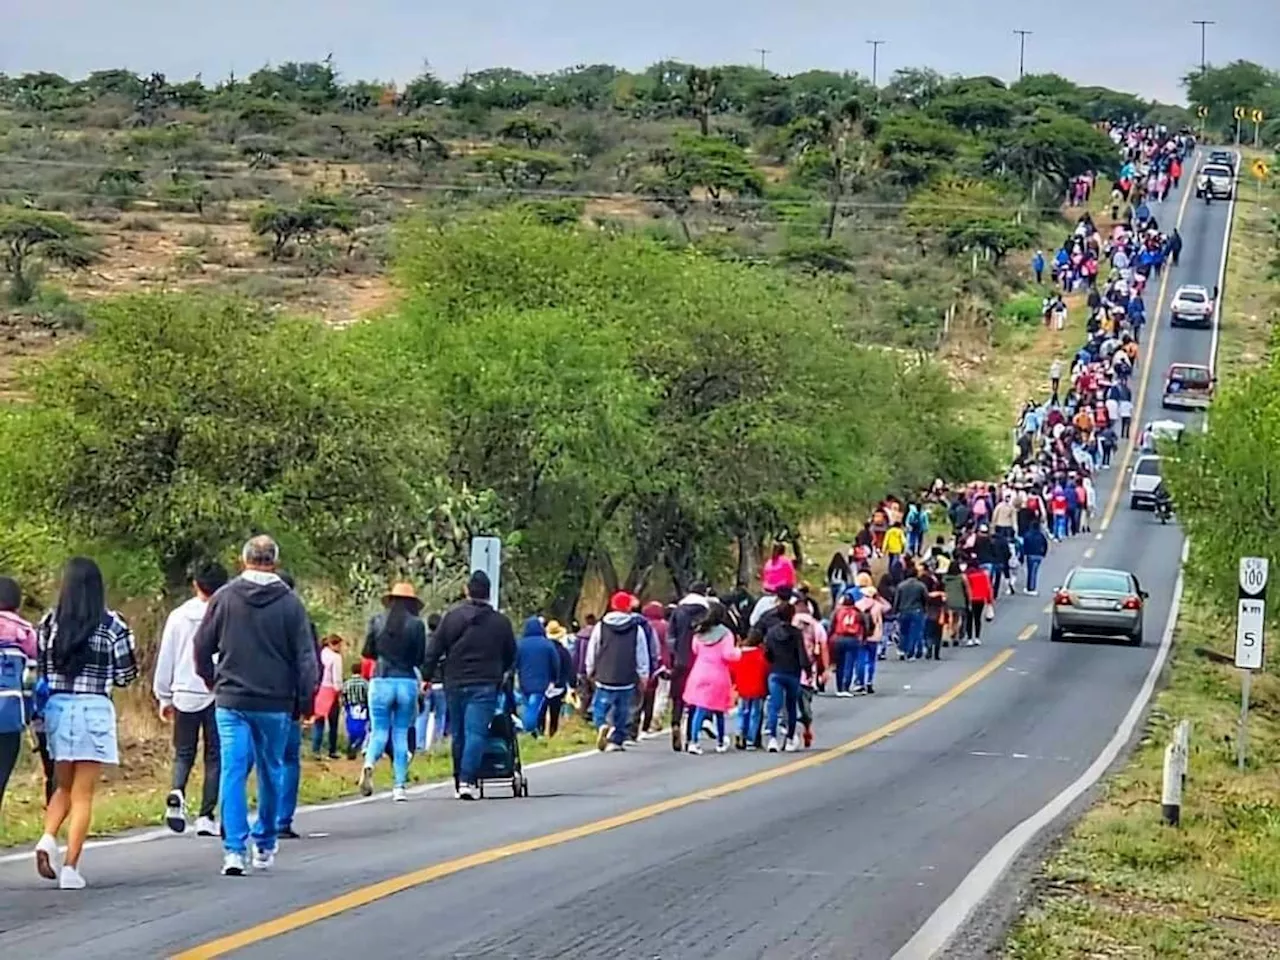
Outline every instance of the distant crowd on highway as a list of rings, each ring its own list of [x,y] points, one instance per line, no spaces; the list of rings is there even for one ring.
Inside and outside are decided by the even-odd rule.
[[[449,738],[458,799],[478,800],[495,717],[507,717],[529,736],[556,736],[569,710],[591,723],[599,750],[617,753],[669,722],[671,747],[683,753],[802,750],[815,742],[814,697],[874,696],[877,663],[892,655],[905,662],[941,658],[944,647],[977,646],[1003,595],[1038,594],[1039,570],[1053,543],[1090,531],[1098,507],[1095,480],[1131,432],[1147,284],[1181,254],[1182,238],[1161,224],[1154,210],[1177,184],[1195,140],[1157,127],[1115,126],[1110,133],[1123,157],[1108,221],[1084,212],[1051,260],[1037,252],[1031,269],[1057,288],[1044,303],[1044,323],[1063,328],[1067,295],[1086,295],[1086,338],[1072,358],[1052,361],[1047,398],[1027,401],[1018,420],[1016,454],[1003,479],[949,490],[940,482],[913,502],[887,496],[827,565],[825,590],[804,582],[784,544],[773,545],[760,573],[759,596],[742,583],[721,594],[695,581],[675,603],[645,602],[623,590],[579,626],[533,615],[516,628],[494,605],[486,573],[471,573],[461,604],[423,619],[424,605],[408,582],[392,585],[367,629],[359,656],[344,664],[342,636],[319,636],[281,563],[279,546],[265,535],[244,544],[236,577],[214,562],[191,572],[191,598],[172,611],[163,629],[152,684],[160,716],[173,727],[174,764],[163,817],[172,830],[222,837],[225,876],[273,866],[279,840],[293,838],[306,724],[314,755],[362,757],[359,792],[372,794],[375,766],[389,754],[394,802],[406,800],[411,755]],[[55,606],[34,626],[22,618],[19,584],[0,577],[0,801],[28,734],[41,758],[46,784],[45,830],[34,850],[37,871],[66,890],[85,886],[79,867],[102,766],[120,763],[113,691],[137,681],[140,671],[133,632],[120,614],[108,608],[102,572],[90,558],[69,561]],[[193,818],[185,793],[198,758],[204,771]],[[1071,197],[1086,205],[1098,181],[1092,175],[1074,183]],[[249,776],[257,779],[257,816],[251,825],[247,800]],[[950,537],[933,535],[944,513]],[[55,838],[67,828],[65,852]]]

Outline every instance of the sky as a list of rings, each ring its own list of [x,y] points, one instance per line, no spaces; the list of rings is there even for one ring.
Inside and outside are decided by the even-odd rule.
[[[160,70],[173,81],[201,74],[206,82],[249,73],[264,64],[321,59],[331,51],[344,78],[404,81],[420,73],[426,61],[437,75],[453,80],[467,71],[502,65],[532,72],[547,72],[582,63],[609,63],[635,70],[667,57],[698,63],[759,63],[761,46],[769,68],[784,74],[819,68],[871,73],[871,39],[882,39],[878,72],[882,83],[900,66],[929,66],[945,74],[985,74],[1017,79],[1019,44],[1014,29],[1034,31],[1026,40],[1026,72],[1056,72],[1084,84],[1100,84],[1166,102],[1184,102],[1180,78],[1200,61],[1200,31],[1192,19],[1216,19],[1208,29],[1208,60],[1220,64],[1243,58],[1280,68],[1280,4],[1272,0],[1169,0],[1116,7],[1115,25],[1107,23],[1111,5],[1084,5],[1085,17],[1071,16],[1071,5],[1001,0],[648,0],[623,6],[603,0],[539,0],[438,3],[407,0],[221,0],[213,5],[182,0],[0,0],[0,72],[15,74],[42,69],[77,78],[97,69],[124,67],[142,73]]]

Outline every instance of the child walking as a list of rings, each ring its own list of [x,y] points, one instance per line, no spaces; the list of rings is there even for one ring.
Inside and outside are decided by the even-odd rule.
[[[749,634],[740,649],[740,659],[730,665],[731,677],[738,699],[739,730],[736,740],[737,750],[757,750],[761,735],[769,669],[761,638],[758,634]]]
[[[725,753],[728,748],[725,731],[725,714],[732,706],[731,664],[740,660],[742,654],[737,647],[726,609],[714,602],[697,624],[692,644],[693,660],[685,686],[684,703],[694,708],[692,729],[686,751],[699,756],[703,752],[699,744],[703,723],[709,717],[714,720],[717,736],[716,753]]]
[[[343,685],[341,698],[343,706],[345,725],[348,740],[347,759],[354,759],[362,748],[368,731],[368,683],[362,674],[362,663],[356,662],[351,665],[350,676]]]

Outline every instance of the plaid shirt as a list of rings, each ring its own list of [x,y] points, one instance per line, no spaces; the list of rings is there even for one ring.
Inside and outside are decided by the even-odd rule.
[[[347,716],[353,719],[368,719],[368,682],[361,677],[350,677],[343,685],[341,693],[342,699]]]
[[[72,678],[55,670],[53,663],[53,647],[57,629],[54,610],[50,610],[41,620],[37,629],[39,675],[47,680],[50,694],[93,694],[109,696],[112,687],[126,687],[139,676],[134,635],[125,622],[115,611],[108,611],[89,639],[86,661],[80,673]]]

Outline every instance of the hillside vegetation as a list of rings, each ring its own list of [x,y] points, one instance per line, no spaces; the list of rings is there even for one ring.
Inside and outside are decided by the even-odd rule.
[[[923,352],[989,353],[1008,298],[1025,283],[1009,255],[1057,238],[1064,186],[1081,172],[1111,168],[1116,153],[1098,123],[1139,117],[1179,126],[1187,112],[1048,75],[1013,84],[904,69],[879,91],[855,75],[815,70],[788,78],[749,68],[660,63],[639,74],[597,65],[537,77],[495,68],[447,85],[426,72],[405,86],[342,79],[331,62],[282,64],[213,85],[110,69],[76,81],[45,73],[0,79],[0,230],[12,253],[3,262],[9,307],[9,405],[0,424],[14,460],[0,487],[0,562],[40,583],[73,546],[105,553],[120,588],[145,595],[180,582],[192,559],[225,552],[252,529],[278,530],[298,567],[361,598],[397,570],[446,590],[470,535],[487,530],[507,537],[511,586],[521,603],[571,613],[587,575],[640,589],[654,577],[680,586],[698,571],[749,576],[762,542],[883,493],[989,472],[996,452],[975,428],[989,411]],[[30,363],[53,335],[88,326],[48,362]],[[304,316],[345,324],[370,313],[383,319],[339,332]]]

